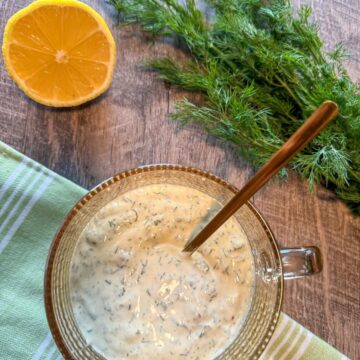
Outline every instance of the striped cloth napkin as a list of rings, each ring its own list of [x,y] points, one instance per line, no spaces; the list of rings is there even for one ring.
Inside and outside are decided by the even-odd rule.
[[[46,258],[51,241],[66,214],[78,199],[84,195],[87,191],[26,157],[0,142],[0,360],[39,360],[62,359],[54,343],[46,321],[43,302],[43,277]],[[324,359],[328,360],[348,359],[343,355],[284,314],[282,314],[277,328],[273,337],[261,359],[265,360]]]

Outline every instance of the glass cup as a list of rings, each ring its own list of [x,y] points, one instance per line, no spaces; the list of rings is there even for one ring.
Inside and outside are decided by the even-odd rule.
[[[191,187],[211,196],[221,204],[226,204],[238,190],[224,181],[208,173],[194,168],[175,165],[155,165],[137,168],[117,175],[104,182],[84,196],[74,207],[67,216],[51,245],[45,273],[45,305],[48,322],[55,341],[65,359],[105,359],[94,351],[85,341],[76,323],[71,304],[69,286],[69,276],[72,254],[82,231],[97,211],[118,196],[136,188],[152,184],[164,183]],[[305,247],[290,249],[279,249],[268,225],[252,204],[248,202],[237,211],[234,215],[246,234],[251,247],[255,266],[255,280],[253,297],[249,312],[237,337],[217,359],[258,359],[264,350],[274,331],[280,314],[283,296],[283,280],[312,274],[321,271],[320,253],[316,247]]]

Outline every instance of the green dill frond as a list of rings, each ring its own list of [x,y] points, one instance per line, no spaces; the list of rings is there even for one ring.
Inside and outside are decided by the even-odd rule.
[[[210,133],[232,143],[243,157],[256,166],[262,165],[324,100],[334,100],[339,106],[340,112],[337,118],[299,154],[295,157],[290,166],[308,181],[310,190],[316,183],[321,183],[336,193],[338,197],[347,203],[354,213],[360,214],[360,84],[352,82],[342,62],[349,55],[340,43],[332,52],[326,53],[316,25],[310,21],[311,10],[310,6],[302,6],[295,17],[289,0],[205,0],[214,16],[208,22],[193,0],[108,0],[119,12],[121,22],[125,24],[134,23],[142,25],[144,30],[155,36],[173,36],[186,45],[191,59],[182,63],[168,58],[149,60],[146,65],[158,73],[160,78],[182,89],[201,92],[205,101],[201,106],[192,103],[186,99],[179,102],[172,118],[183,123],[197,123]]]

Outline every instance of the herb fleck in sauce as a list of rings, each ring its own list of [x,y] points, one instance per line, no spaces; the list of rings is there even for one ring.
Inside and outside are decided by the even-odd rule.
[[[194,189],[179,186],[162,184],[148,186],[133,190],[117,198],[99,211],[83,231],[73,257],[70,275],[71,297],[75,317],[86,341],[107,359],[174,359],[212,359],[219,355],[237,336],[251,301],[254,271],[250,248],[243,230],[233,218],[228,221],[191,257],[181,252],[183,246],[194,230],[200,228],[220,206],[212,198]]]

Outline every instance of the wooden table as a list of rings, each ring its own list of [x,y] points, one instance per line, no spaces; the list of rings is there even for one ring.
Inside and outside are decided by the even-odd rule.
[[[91,188],[101,181],[120,171],[148,163],[177,163],[195,166],[209,171],[240,187],[254,174],[254,169],[246,165],[235,150],[193,126],[182,128],[176,123],[168,119],[168,114],[174,107],[175,101],[185,94],[161,82],[152,74],[141,70],[138,66],[142,60],[161,55],[183,56],[169,45],[147,43],[140,31],[134,28],[119,30],[116,25],[116,18],[110,7],[101,0],[86,1],[103,14],[111,28],[118,45],[118,63],[111,89],[105,95],[90,103],[72,110],[54,110],[37,105],[26,97],[9,78],[1,59],[0,68],[0,136],[1,140],[62,175],[87,188]],[[320,246],[324,260],[324,271],[318,276],[286,282],[284,311],[292,317],[351,358],[360,360],[360,220],[351,216],[347,208],[330,193],[320,187],[310,194],[305,183],[301,182],[296,174],[291,173],[287,182],[274,180],[252,200],[267,219],[281,246],[314,245]],[[342,41],[354,55],[347,65],[353,79],[360,79],[360,1],[356,0],[294,0],[295,7],[302,3],[311,3],[314,9],[314,18],[318,21],[327,48],[332,48],[336,42]],[[8,18],[31,0],[2,0],[0,6],[0,25],[1,33]]]

